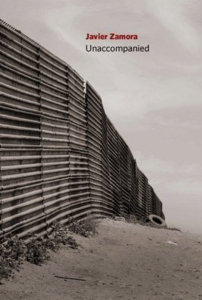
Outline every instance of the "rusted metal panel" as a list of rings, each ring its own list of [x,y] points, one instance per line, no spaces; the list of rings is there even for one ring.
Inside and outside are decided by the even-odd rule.
[[[103,203],[102,188],[102,157],[101,153],[102,137],[102,123],[101,114],[96,118],[92,112],[92,108],[95,106],[97,110],[101,111],[102,107],[102,103],[100,98],[94,90],[88,82],[86,85],[86,102],[87,124],[87,144],[89,156],[89,165],[90,187],[90,191],[92,206],[95,214],[99,207],[99,213],[102,213],[103,206],[102,201]]]
[[[8,25],[1,22],[1,29],[0,33],[1,39],[0,68],[1,72],[0,79],[1,88],[0,92],[1,118],[0,132],[1,154],[1,232],[25,235],[30,231],[39,233],[45,231],[48,223],[54,219],[63,219],[70,214],[83,216],[89,204],[89,172],[87,154],[87,141],[84,90],[84,81],[73,69],[40,46]]]

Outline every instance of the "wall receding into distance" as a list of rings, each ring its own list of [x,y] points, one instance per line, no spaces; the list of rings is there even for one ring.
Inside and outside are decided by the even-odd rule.
[[[1,181],[0,216],[0,238],[11,233],[24,237],[30,233],[44,234],[48,229],[50,224],[54,221],[65,223],[71,218],[80,219],[91,213],[98,217],[127,214],[133,214],[140,218],[144,218],[150,214],[156,214],[164,218],[161,202],[148,182],[147,178],[139,169],[135,160],[128,147],[106,115],[102,103],[102,99],[90,84],[84,82],[80,75],[64,62],[14,28],[0,20],[0,154]]]

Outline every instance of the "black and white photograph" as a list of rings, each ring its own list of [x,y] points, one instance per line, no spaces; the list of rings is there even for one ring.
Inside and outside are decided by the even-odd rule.
[[[198,0],[110,0],[106,1],[80,0],[0,0],[0,256],[0,300],[120,300],[202,300],[202,103],[201,99],[202,89],[202,3]]]

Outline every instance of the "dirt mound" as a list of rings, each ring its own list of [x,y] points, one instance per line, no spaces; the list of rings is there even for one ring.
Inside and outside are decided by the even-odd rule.
[[[16,274],[15,278],[0,286],[0,300],[17,300],[21,299],[30,300],[42,300],[46,299],[55,300],[70,300],[75,299],[90,300],[121,299],[130,300],[134,299],[143,300],[166,300],[177,299],[190,300],[195,299],[202,300],[202,236],[193,235],[180,232],[141,226],[113,220],[105,219],[100,224],[98,228],[98,235],[91,238],[85,238],[80,236],[76,236],[77,241],[82,246],[77,250],[62,248],[58,253],[51,253],[51,260],[41,267],[25,263],[21,271]]]

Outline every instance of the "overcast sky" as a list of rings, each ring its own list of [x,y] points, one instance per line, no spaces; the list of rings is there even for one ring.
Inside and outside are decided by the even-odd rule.
[[[67,62],[86,80],[90,82],[102,98],[106,113],[129,146],[140,168],[148,178],[162,202],[168,225],[178,227],[185,231],[197,233],[202,233],[202,113],[202,21],[201,17],[202,5],[201,0],[93,0],[0,0],[0,18],[12,25]],[[150,51],[146,53],[98,53],[86,52],[86,44],[111,46],[118,45],[150,45]],[[119,34],[138,34],[138,41],[85,41],[86,33],[96,34],[99,32],[105,34],[112,32]]]

